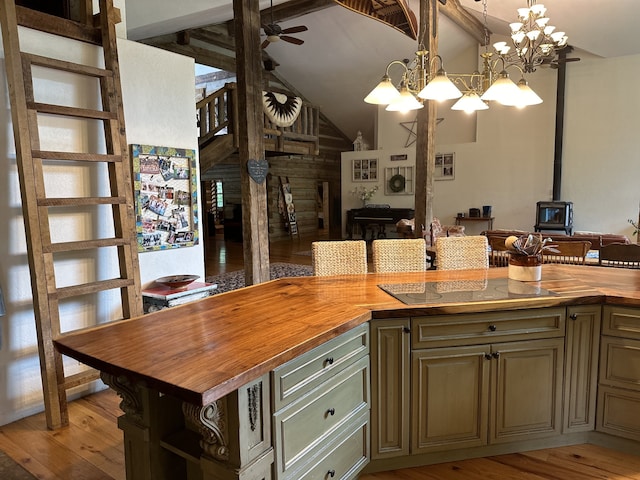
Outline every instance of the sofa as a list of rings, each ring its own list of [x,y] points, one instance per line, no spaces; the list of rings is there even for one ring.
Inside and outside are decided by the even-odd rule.
[[[631,243],[627,235],[595,232],[584,232],[578,231],[570,235],[558,233],[536,232],[531,232],[519,230],[497,229],[482,232],[482,234],[488,237],[496,237],[521,236],[531,234],[540,234],[545,238],[550,238],[557,241],[591,241],[591,250],[599,250],[602,245],[607,245],[613,243],[620,243],[627,244]]]

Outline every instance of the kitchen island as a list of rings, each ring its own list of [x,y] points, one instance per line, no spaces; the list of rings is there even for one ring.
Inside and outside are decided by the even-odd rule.
[[[533,285],[547,294],[523,293],[517,287],[502,298],[478,299],[474,297],[443,302],[425,297],[425,302],[408,304],[379,287],[400,284],[415,286],[418,292],[424,284],[479,291],[494,280],[506,279],[507,269],[289,278],[260,284],[136,318],[68,334],[55,342],[61,352],[101,371],[103,380],[123,397],[120,425],[124,432],[128,479],[221,478],[251,479],[356,478],[360,469],[383,469],[559,444],[600,441],[628,449],[640,442],[640,425],[624,419],[640,409],[640,388],[624,378],[634,375],[640,356],[640,271],[584,266],[543,265],[543,280]],[[515,415],[511,403],[527,397],[516,377],[500,377],[501,369],[529,375],[544,389],[530,416]],[[456,399],[464,391],[470,391],[457,416],[446,396],[433,396],[438,384],[449,378],[448,371],[471,382],[447,385]],[[612,375],[598,374],[598,363],[610,362]],[[599,356],[601,348],[609,349],[607,355]],[[456,422],[437,422],[438,417]]]

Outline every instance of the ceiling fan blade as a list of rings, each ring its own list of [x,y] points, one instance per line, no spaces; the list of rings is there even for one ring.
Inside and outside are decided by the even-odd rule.
[[[267,47],[271,42],[267,39],[262,42],[261,47],[263,49]]]
[[[302,25],[300,26],[291,27],[287,28],[281,30],[283,34],[296,33],[307,31],[308,29],[306,26]]]
[[[286,36],[288,35],[283,35],[279,37],[281,38],[281,40],[294,44],[299,45],[301,45],[305,42],[302,40],[294,37]]]

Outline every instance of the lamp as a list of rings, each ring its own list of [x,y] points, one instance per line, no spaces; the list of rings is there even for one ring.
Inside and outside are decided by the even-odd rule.
[[[386,110],[403,112],[423,108],[423,103],[418,99],[426,99],[440,101],[451,99],[460,98],[463,94],[448,77],[442,66],[442,59],[438,54],[429,62],[428,53],[421,44],[412,62],[407,59],[402,61],[394,60],[387,65],[386,70],[379,84],[365,97],[364,101],[373,104],[387,105]],[[396,64],[403,68],[402,74],[398,90],[391,81],[390,70]],[[430,64],[438,59],[441,64],[435,75],[430,76]]]
[[[468,114],[472,113],[475,111],[488,109],[489,107],[480,97],[476,92],[471,91],[464,94],[451,108],[453,110],[461,110]]]
[[[504,59],[507,65],[519,64],[524,72],[531,73],[546,60],[554,56],[558,51],[567,45],[568,38],[564,32],[560,31],[556,32],[554,26],[548,24],[550,20],[546,15],[546,8],[541,4],[537,4],[535,0],[527,0],[528,8],[518,8],[518,21],[510,24],[511,34],[514,50],[504,42],[498,42],[493,45],[498,54]]]
[[[364,99],[366,103],[387,105],[386,110],[406,112],[423,108],[423,100],[432,100],[441,101],[453,99],[460,99],[452,106],[452,110],[462,110],[468,113],[489,108],[488,102],[495,101],[506,106],[514,106],[518,108],[542,103],[542,99],[530,88],[524,77],[525,73],[530,73],[547,58],[554,55],[557,49],[565,47],[568,40],[564,32],[553,32],[554,28],[548,25],[549,18],[544,17],[546,9],[534,0],[527,0],[528,8],[517,9],[521,21],[511,24],[512,39],[517,48],[512,53],[505,42],[497,42],[494,46],[497,52],[497,58],[493,58],[494,54],[486,51],[481,55],[483,62],[483,72],[447,74],[443,67],[442,58],[437,54],[429,61],[428,53],[421,42],[413,62],[406,59],[402,61],[396,60],[389,63],[381,81]],[[391,81],[390,70],[396,64],[403,68],[398,90]],[[485,45],[489,45],[489,32],[487,24],[487,0],[483,0],[483,8],[485,39]],[[516,84],[509,77],[507,68],[517,68],[521,74],[521,80]],[[440,64],[434,76],[430,74],[432,63],[438,60]],[[497,69],[499,63],[502,69]]]

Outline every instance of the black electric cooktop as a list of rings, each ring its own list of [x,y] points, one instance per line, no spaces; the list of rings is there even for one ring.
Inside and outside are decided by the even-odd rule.
[[[483,279],[481,280],[454,280],[434,282],[424,282],[393,284],[381,284],[377,286],[391,295],[406,304],[434,304],[500,300],[523,298],[533,298],[549,296],[555,296],[555,293],[542,288],[537,284],[508,279]]]

